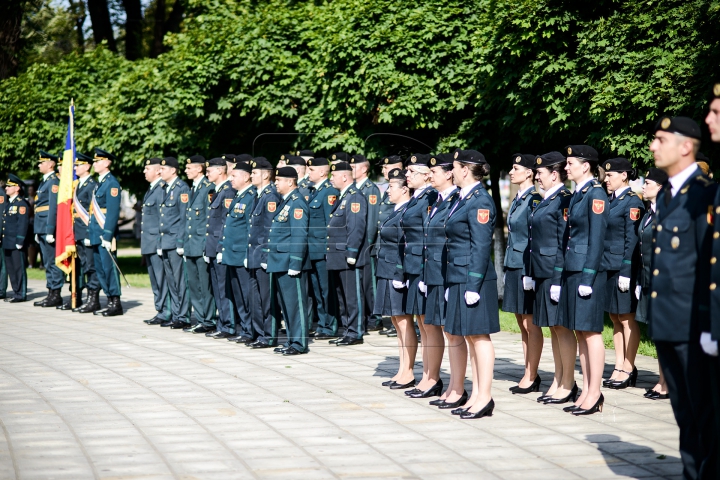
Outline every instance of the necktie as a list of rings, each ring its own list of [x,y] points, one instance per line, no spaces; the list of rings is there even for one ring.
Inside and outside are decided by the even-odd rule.
[[[614,191],[610,197],[609,202],[611,203],[616,199],[616,195]]]
[[[665,190],[664,200],[665,202],[665,206],[668,206],[672,199],[672,196],[671,189],[668,185]]]

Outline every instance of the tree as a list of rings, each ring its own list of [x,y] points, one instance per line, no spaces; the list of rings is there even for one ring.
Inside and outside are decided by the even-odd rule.
[[[125,31],[125,57],[129,60],[135,60],[142,57],[142,42],[143,20],[142,6],[140,0],[121,0],[126,14]]]
[[[88,6],[92,24],[94,39],[96,44],[100,44],[105,40],[109,49],[114,52],[117,51],[117,48],[113,31],[107,0],[87,0]]]
[[[14,76],[17,72],[19,63],[18,56],[21,46],[20,42],[21,34],[21,26],[27,0],[7,0],[0,3],[0,80]]]

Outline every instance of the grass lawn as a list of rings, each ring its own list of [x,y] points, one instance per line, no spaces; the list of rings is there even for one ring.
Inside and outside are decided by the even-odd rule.
[[[142,266],[142,256],[131,256],[129,257],[117,257],[118,265],[132,287],[145,288],[151,288],[146,266]],[[28,279],[41,280],[45,280],[45,271],[40,269],[27,269]],[[121,276],[121,285],[126,286]]]

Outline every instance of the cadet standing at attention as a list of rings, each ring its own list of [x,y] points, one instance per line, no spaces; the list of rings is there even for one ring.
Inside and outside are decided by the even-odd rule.
[[[156,314],[153,318],[144,322],[150,325],[159,325],[172,319],[169,298],[168,287],[165,277],[162,256],[158,254],[157,247],[160,240],[160,205],[163,201],[165,184],[161,177],[160,170],[161,158],[152,158],[145,161],[144,173],[146,181],[150,184],[143,200],[141,227],[141,253],[145,258],[154,299]]]
[[[110,171],[111,163],[117,158],[108,152],[95,147],[93,168],[98,175],[98,185],[94,192],[92,202],[92,215],[88,229],[91,245],[93,249],[93,259],[99,282],[102,289],[108,298],[108,303],[105,309],[95,311],[94,314],[108,317],[122,315],[123,311],[120,300],[121,292],[119,273],[111,256],[115,258],[115,241],[117,237],[121,198],[121,188],[119,183]]]
[[[163,323],[160,327],[170,327],[174,329],[189,327],[189,305],[183,257],[184,253],[185,229],[185,222],[190,195],[189,188],[185,182],[178,178],[179,161],[173,157],[165,157],[161,162],[161,177],[165,183],[163,200],[160,206],[160,237],[157,248],[157,254],[161,256],[163,260],[164,271],[171,301],[171,308],[172,318]]]
[[[34,306],[47,307],[55,307],[62,304],[61,291],[64,284],[64,274],[55,264],[55,235],[57,207],[57,196],[59,189],[59,179],[55,173],[55,168],[58,157],[40,150],[38,168],[43,177],[38,187],[34,207],[34,223],[35,239],[40,247],[46,275],[46,286],[48,290],[48,296],[42,300],[34,302]]]
[[[188,330],[193,328],[197,325],[212,324],[215,310],[210,283],[209,265],[205,262],[204,257],[211,191],[215,191],[213,183],[205,176],[206,164],[205,158],[200,155],[193,155],[186,160],[185,172],[189,180],[193,180],[185,221],[184,256],[187,279],[187,287],[189,295],[189,302],[192,307],[196,322]]]
[[[5,299],[8,283],[8,276],[3,252],[0,252],[0,299]],[[0,182],[0,244],[2,239],[3,229],[3,217],[8,204],[7,199],[8,198],[4,188],[4,182]]]
[[[306,168],[302,176],[298,170],[299,179],[298,182],[298,188],[302,191],[309,190],[313,186],[313,182],[309,178],[309,172],[307,166],[309,166],[308,161],[314,158],[314,152],[310,150],[301,150],[297,152],[297,156],[301,157],[306,162]]]
[[[305,159],[299,156],[291,155],[283,155],[287,166],[294,168],[298,175],[298,192],[306,201],[309,201],[310,192],[309,190],[310,184],[307,178],[306,171],[307,173],[307,164]],[[299,182],[301,178],[303,182]]]
[[[4,301],[12,303],[26,302],[27,298],[26,253],[23,248],[29,225],[29,205],[23,197],[23,182],[16,176],[9,173],[6,185],[6,192],[8,196],[7,205],[3,212],[2,221],[3,226],[1,246],[5,264],[8,272],[13,292],[13,297],[6,296]]]

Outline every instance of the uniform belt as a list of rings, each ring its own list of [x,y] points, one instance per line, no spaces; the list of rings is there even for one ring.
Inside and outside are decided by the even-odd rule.
[[[40,206],[35,208],[35,213],[39,213],[41,212],[48,211],[49,209],[49,205],[44,205],[46,206]]]

